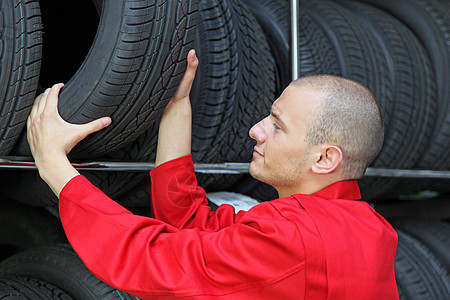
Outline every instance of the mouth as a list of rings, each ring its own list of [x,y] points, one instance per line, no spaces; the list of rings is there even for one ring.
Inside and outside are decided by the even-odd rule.
[[[257,149],[255,145],[253,155],[254,158],[259,157],[263,157],[263,153],[262,155]]]

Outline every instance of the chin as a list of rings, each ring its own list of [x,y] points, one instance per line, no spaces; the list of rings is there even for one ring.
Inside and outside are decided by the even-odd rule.
[[[254,165],[254,161],[252,161],[249,167],[249,173],[254,179],[258,179],[259,181],[259,178],[256,166]]]
[[[262,182],[267,183],[265,179],[264,181],[264,177],[263,175],[256,167],[251,164],[249,170],[250,175],[255,179]]]

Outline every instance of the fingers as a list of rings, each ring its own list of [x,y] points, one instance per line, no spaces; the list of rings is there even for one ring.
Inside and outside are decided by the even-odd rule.
[[[78,142],[82,140],[92,133],[99,131],[105,128],[110,125],[112,121],[110,117],[102,117],[104,118],[97,119],[88,123],[80,125],[72,125],[77,132],[76,136],[78,136],[79,140]]]
[[[174,96],[174,98],[180,99],[189,96],[193,81],[194,81],[196,72],[199,62],[196,56],[195,50],[191,49],[188,54],[187,59],[187,67],[182,79],[176,92]]]
[[[48,87],[43,93],[36,97],[35,102],[34,100],[33,106],[28,119],[29,122],[26,123],[30,123],[35,119],[36,115],[40,115],[41,114],[43,109],[45,106],[45,100],[42,100],[46,98],[50,90]]]
[[[43,96],[43,94],[39,94],[41,95],[37,96],[33,104],[33,106],[29,116],[27,120],[27,129],[29,129],[32,121],[37,113],[37,107],[40,100]]]
[[[195,72],[199,62],[197,58],[196,53],[194,49],[191,49],[188,54],[187,58],[188,66],[188,71],[193,71],[193,75],[195,75]]]
[[[110,125],[112,121],[110,117],[104,117],[90,122],[86,124],[84,124],[85,128],[86,136],[90,134],[101,130],[105,128]]]
[[[41,112],[45,109],[48,109],[48,111],[58,111],[58,96],[61,89],[64,85],[65,84],[59,83],[54,85],[53,85],[51,89],[49,91],[46,96],[47,97],[42,99],[45,100],[43,104],[45,106]]]
[[[32,122],[36,116],[40,116],[47,106],[51,110],[57,109],[58,100],[58,96],[60,89],[65,85],[61,84],[56,84],[51,88],[47,88],[43,93],[36,97],[36,98],[31,111],[29,117],[27,121],[27,126],[30,126]]]

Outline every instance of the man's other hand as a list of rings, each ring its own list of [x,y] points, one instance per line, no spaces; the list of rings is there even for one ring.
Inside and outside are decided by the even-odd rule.
[[[78,173],[70,164],[67,158],[67,154],[72,150],[75,145],[91,133],[101,130],[111,123],[111,119],[108,117],[101,118],[88,123],[80,125],[68,123],[59,115],[58,108],[58,96],[63,84],[56,84],[37,97],[27,121],[27,137],[33,157],[43,179],[47,182],[58,196],[61,187],[71,178]]]
[[[194,50],[190,50],[187,57],[187,67],[183,77],[174,95],[162,114],[159,130],[158,143],[155,164],[157,166],[168,161],[191,153],[191,140],[192,114],[190,100],[189,96],[199,62],[197,58]]]

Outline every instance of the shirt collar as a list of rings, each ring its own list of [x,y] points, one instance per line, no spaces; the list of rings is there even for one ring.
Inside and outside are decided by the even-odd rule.
[[[361,199],[360,189],[356,180],[351,180],[347,181],[340,181],[330,185],[319,191],[312,195],[327,199],[341,199],[356,200]]]

